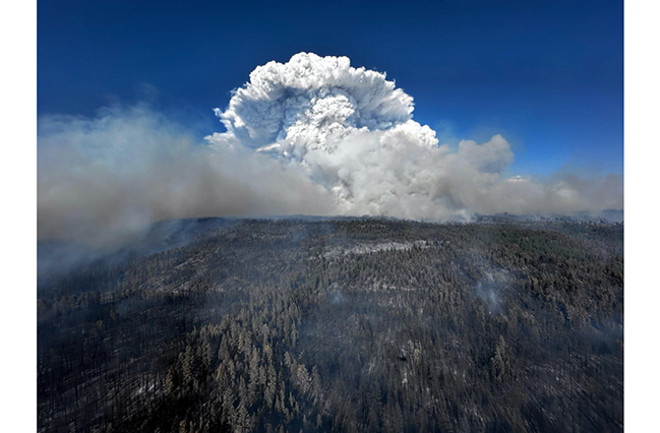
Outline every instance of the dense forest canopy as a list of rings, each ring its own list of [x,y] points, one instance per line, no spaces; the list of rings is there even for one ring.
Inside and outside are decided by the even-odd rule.
[[[619,432],[623,430],[623,224],[595,221],[483,219],[472,224],[436,224],[395,220],[349,218],[260,220],[206,219],[158,223],[138,243],[107,256],[56,244],[39,244],[38,329],[38,426],[40,432],[310,432],[314,431],[397,432]]]

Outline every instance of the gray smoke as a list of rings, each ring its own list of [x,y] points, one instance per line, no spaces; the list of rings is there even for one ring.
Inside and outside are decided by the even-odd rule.
[[[143,108],[135,108],[125,111],[109,110],[92,119],[55,116],[40,119],[38,163],[38,233],[41,240],[65,238],[100,246],[117,246],[132,238],[152,222],[177,218],[226,215],[235,216],[254,216],[291,213],[324,214],[332,211],[329,194],[299,171],[259,154],[238,149],[217,149],[197,142],[180,127],[169,122],[163,117]]]
[[[147,109],[106,110],[93,119],[50,115],[39,120],[38,184],[39,232],[40,239],[68,238],[98,245],[121,243],[151,222],[165,219],[208,216],[255,216],[297,214],[379,215],[417,219],[468,219],[474,213],[514,213],[559,214],[622,208],[622,181],[619,175],[588,180],[567,174],[542,182],[519,176],[504,176],[514,157],[507,139],[497,134],[483,144],[463,139],[455,149],[439,144],[434,130],[413,120],[413,99],[387,79],[384,73],[352,67],[348,58],[299,53],[286,63],[270,62],[253,70],[246,85],[235,91],[226,110],[215,109],[227,132],[211,134],[200,144],[182,127]]]

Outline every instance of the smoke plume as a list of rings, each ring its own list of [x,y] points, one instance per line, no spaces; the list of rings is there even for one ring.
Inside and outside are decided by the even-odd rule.
[[[413,120],[413,99],[380,72],[352,67],[347,57],[322,57],[309,53],[298,53],[286,63],[270,62],[253,70],[246,85],[234,91],[226,110],[214,110],[227,131],[211,134],[200,144],[181,126],[148,109],[106,110],[93,119],[54,115],[39,119],[39,238],[68,238],[101,244],[121,240],[153,221],[175,218],[209,216],[256,216],[294,214],[377,215],[417,219],[467,219],[474,213],[566,213],[622,208],[622,182],[619,175],[587,180],[572,175],[557,176],[546,182],[503,175],[515,157],[506,139],[498,134],[482,144],[463,139],[456,148],[439,144],[434,130]]]
[[[332,211],[330,194],[294,168],[285,166],[263,155],[234,148],[215,149],[196,141],[181,127],[171,123],[161,116],[143,108],[134,108],[125,111],[109,110],[92,119],[55,116],[40,119],[38,163],[38,231],[40,239],[68,239],[99,246],[117,246],[129,240],[153,222],[177,218],[215,216],[257,216],[288,213],[325,214]]]
[[[334,196],[337,213],[355,215],[383,215],[407,218],[443,219],[467,216],[474,212],[485,213],[505,212],[522,213],[568,213],[621,207],[620,180],[615,177],[587,182],[574,177],[558,179],[548,184],[535,183],[522,177],[507,178],[502,175],[514,159],[510,146],[502,135],[496,135],[483,144],[464,139],[453,152],[447,145],[439,145],[434,130],[413,120],[413,98],[387,80],[384,73],[352,67],[347,57],[320,57],[314,54],[295,54],[287,63],[270,62],[255,69],[246,85],[235,92],[226,111],[215,110],[228,132],[209,136],[209,141],[219,147],[240,146],[271,155],[275,159],[299,166],[302,171]]]

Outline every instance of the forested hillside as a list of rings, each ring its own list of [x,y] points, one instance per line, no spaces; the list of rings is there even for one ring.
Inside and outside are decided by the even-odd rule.
[[[158,225],[138,243],[112,255],[91,258],[82,265],[61,267],[40,256],[48,265],[38,278],[38,424],[40,432],[399,432],[622,432],[623,424],[623,225],[600,222],[543,221],[506,223],[436,224],[375,219],[305,220],[237,220],[209,219],[179,221]],[[40,244],[40,252],[53,247]]]

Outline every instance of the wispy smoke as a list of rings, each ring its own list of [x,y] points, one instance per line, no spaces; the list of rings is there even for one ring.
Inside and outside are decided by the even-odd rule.
[[[174,125],[161,116],[141,107],[123,111],[109,110],[92,119],[65,117],[47,117],[40,119],[38,163],[38,230],[40,240],[65,238],[98,245],[120,245],[154,221],[176,218],[226,215],[253,216],[290,213],[323,214],[333,211],[330,194],[299,171],[259,154],[238,149],[214,149],[203,143],[197,143],[180,126]]]
[[[204,143],[196,142],[184,128],[144,108],[105,111],[95,118],[46,117],[39,120],[39,234],[41,238],[70,238],[100,243],[120,240],[152,221],[173,218],[227,215],[321,214],[380,215],[420,219],[466,218],[473,213],[566,213],[622,207],[622,181],[618,175],[590,181],[573,176],[558,176],[547,182],[536,182],[528,178],[503,176],[514,158],[508,141],[498,134],[485,143],[462,140],[456,149],[438,143],[434,130],[413,120],[413,99],[380,72],[351,67],[347,57],[321,57],[301,52],[286,63],[270,62],[253,70],[245,86],[235,91],[226,110],[214,110],[228,131],[209,135]]]

